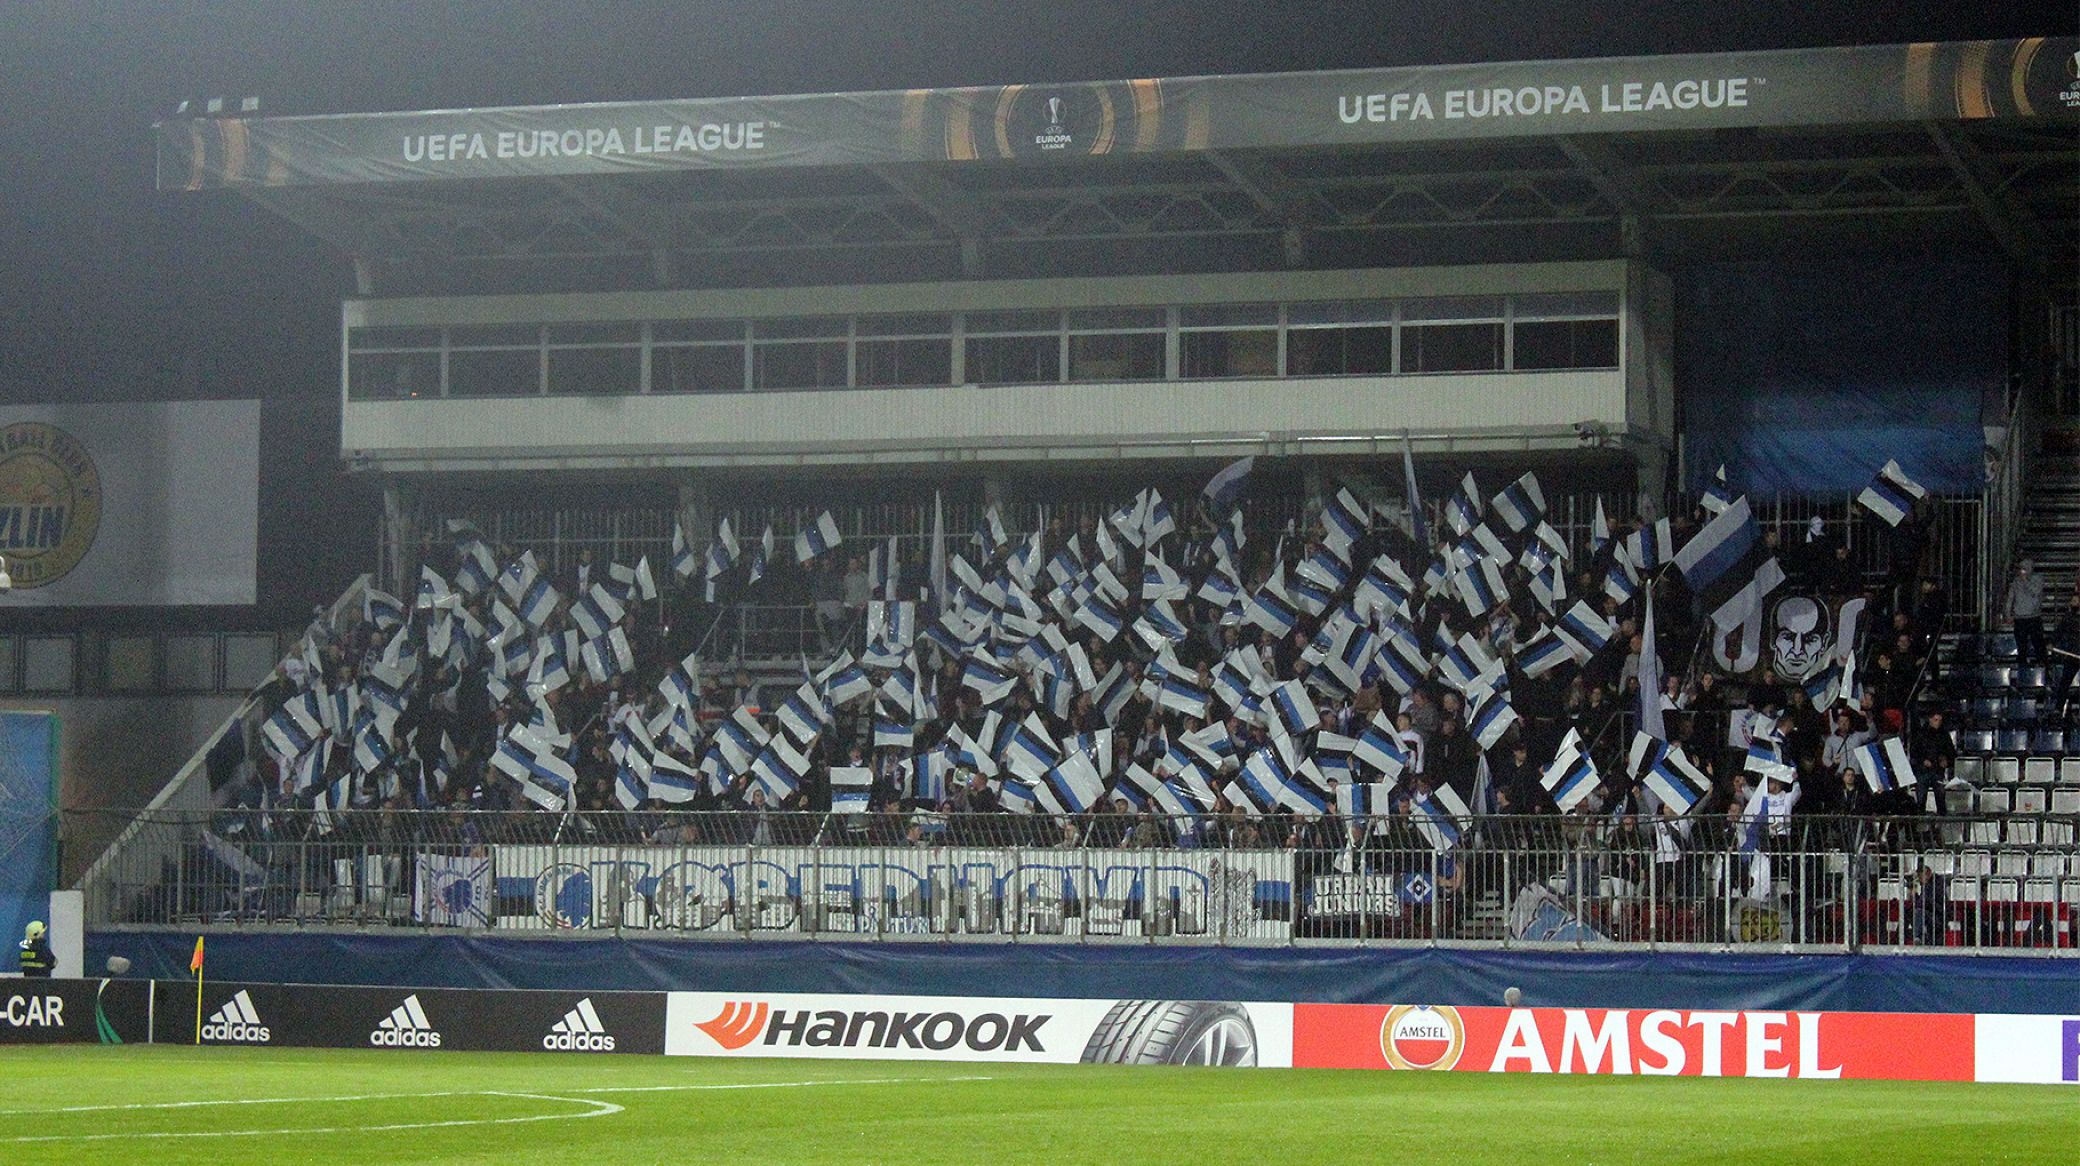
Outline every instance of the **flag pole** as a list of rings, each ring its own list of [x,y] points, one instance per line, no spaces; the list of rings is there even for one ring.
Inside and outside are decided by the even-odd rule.
[[[204,937],[198,935],[195,949],[191,961],[191,969],[196,977],[194,1043],[199,1047],[201,1034],[204,969]]]

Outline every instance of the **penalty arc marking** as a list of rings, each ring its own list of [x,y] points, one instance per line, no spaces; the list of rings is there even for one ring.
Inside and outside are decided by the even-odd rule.
[[[106,1141],[130,1139],[174,1139],[380,1132],[516,1124],[603,1117],[625,1111],[622,1105],[598,1100],[493,1090],[403,1094],[384,1094],[299,1098],[242,1099],[68,1107],[54,1109],[1,1111],[9,1114],[192,1109],[198,1107],[342,1102],[453,1097],[505,1097],[587,1107],[582,1112],[542,1114],[497,1118],[473,1118],[342,1126],[184,1131],[136,1131],[46,1135],[0,1136],[0,1144]]]

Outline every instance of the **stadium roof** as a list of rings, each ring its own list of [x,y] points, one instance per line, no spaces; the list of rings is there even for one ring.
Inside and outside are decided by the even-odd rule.
[[[1859,249],[2001,250],[2024,267],[2070,271],[2080,234],[2080,37],[1038,85],[283,118],[209,118],[158,126],[161,189],[233,188],[333,244],[356,262],[364,295],[840,282],[1143,271],[1530,260],[1636,254],[1754,258],[1819,244]]]

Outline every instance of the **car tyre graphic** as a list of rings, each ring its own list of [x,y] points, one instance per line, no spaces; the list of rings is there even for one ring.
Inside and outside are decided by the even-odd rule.
[[[1257,1039],[1247,1011],[1240,1004],[1225,1002],[1161,1001],[1122,1001],[1113,1006],[1096,1028],[1081,1057],[1083,1063],[1252,1067],[1257,1066]]]

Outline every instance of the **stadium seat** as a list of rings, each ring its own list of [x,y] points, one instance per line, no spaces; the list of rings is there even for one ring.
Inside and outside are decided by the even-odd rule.
[[[2000,720],[2004,706],[2003,699],[1996,697],[1986,697],[1982,696],[1969,701],[1967,717],[1974,728],[1989,728],[1995,726]]]
[[[2080,757],[2069,757],[2061,760],[2059,767],[2059,784],[2080,786]]]
[[[2004,814],[2011,811],[2011,793],[2005,788],[1982,788],[1977,791],[1974,807],[1976,812],[1986,814]]]
[[[1981,877],[1966,875],[1955,875],[1950,878],[1948,884],[1950,901],[1954,904],[1975,904],[1980,901],[1981,887]]]
[[[1975,845],[1998,845],[2002,840],[2001,823],[1997,821],[1977,821],[1969,824],[1967,835],[1968,841]]]
[[[2012,632],[1999,632],[1982,638],[1982,650],[1985,657],[1996,661],[2011,662],[2017,658],[2016,640]]]
[[[2013,812],[2024,814],[2040,814],[2046,812],[2048,802],[2046,789],[2023,788],[2014,793]]]
[[[2075,836],[2073,823],[2052,821],[2043,823],[2040,833],[2040,844],[2050,846],[2072,846]]]
[[[2055,878],[2065,874],[2065,855],[2038,853],[2030,856],[2029,875],[2036,877],[2046,877]]]
[[[2005,841],[2009,844],[2035,846],[2038,842],[2038,823],[2034,818],[2016,817],[2004,822]],[[2017,854],[2012,856],[2019,860],[2027,856]],[[2010,855],[2001,855],[2004,861]]]
[[[1983,757],[1971,755],[1960,755],[1954,763],[1953,774],[1958,780],[1973,784],[1979,784],[1984,778],[1985,763]]]
[[[2012,679],[2012,669],[2006,666],[1994,665],[1982,667],[1979,671],[1979,687],[1984,693],[2002,693],[2010,687]]]
[[[2020,779],[2020,759],[2013,756],[1995,756],[1987,758],[1986,769],[1986,780],[1993,784],[2016,784]]]
[[[2054,879],[2040,878],[2031,878],[2024,883],[2023,901],[2036,904],[2049,904],[2056,901],[2056,883]]]
[[[2008,877],[1988,877],[1984,883],[1984,897],[1986,902],[2009,903],[2017,902],[2020,897],[2020,880]]]
[[[2021,781],[2030,784],[2051,784],[2056,778],[2056,762],[2054,758],[2042,756],[2032,756],[2023,761]]]
[[[2002,728],[1995,733],[1994,753],[2020,754],[2028,752],[2030,745],[2030,730],[2019,728]]]
[[[2009,727],[2034,725],[2038,715],[2038,704],[2034,698],[2021,696],[2011,696],[2006,702],[2001,714],[2003,725]]]
[[[2041,696],[2047,685],[2046,669],[2040,665],[2014,670],[2010,677],[2010,685],[2015,689],[2032,697]]]

